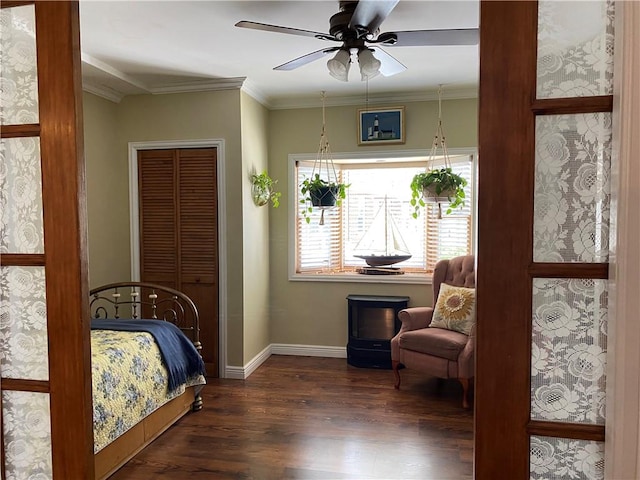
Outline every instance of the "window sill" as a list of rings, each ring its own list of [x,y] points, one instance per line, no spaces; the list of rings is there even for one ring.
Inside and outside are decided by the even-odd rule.
[[[321,274],[307,273],[302,273],[300,274],[293,274],[289,275],[289,281],[314,282],[354,283],[369,283],[408,284],[422,284],[431,285],[433,276],[424,274],[408,273],[400,275],[371,275],[352,273]]]

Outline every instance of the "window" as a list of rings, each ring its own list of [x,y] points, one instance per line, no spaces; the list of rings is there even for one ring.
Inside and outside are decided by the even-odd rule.
[[[472,225],[474,194],[474,154],[466,151],[449,154],[453,171],[467,179],[466,206],[438,219],[438,206],[430,205],[421,209],[418,219],[412,217],[410,182],[415,174],[424,171],[427,165],[427,158],[414,156],[396,157],[368,158],[334,154],[333,160],[339,181],[350,185],[341,207],[322,210],[314,208],[310,223],[306,222],[301,212],[299,187],[304,178],[309,178],[313,170],[314,159],[297,155],[291,155],[295,207],[294,211],[295,255],[292,272],[294,277],[346,276],[357,273],[357,269],[366,266],[365,261],[355,255],[365,252],[377,243],[379,247],[393,249],[392,223],[412,258],[396,265],[411,277],[424,277],[432,273],[434,265],[439,259],[468,254],[472,251]],[[433,166],[441,166],[445,159],[438,159]],[[321,215],[325,221],[320,224]],[[402,274],[403,280],[410,280]]]

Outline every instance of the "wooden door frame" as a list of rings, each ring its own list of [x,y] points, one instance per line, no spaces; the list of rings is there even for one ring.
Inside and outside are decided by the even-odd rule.
[[[530,342],[530,327],[521,324],[527,313],[517,308],[499,310],[498,297],[517,292],[523,303],[530,307],[530,286],[524,275],[518,276],[516,270],[527,271],[527,260],[514,253],[508,243],[523,242],[530,248],[531,212],[515,212],[513,207],[523,196],[531,194],[533,170],[530,151],[533,131],[532,119],[521,113],[517,122],[509,122],[508,129],[518,140],[500,141],[497,147],[491,141],[504,135],[505,125],[500,119],[505,111],[527,111],[531,104],[532,50],[525,38],[535,38],[536,2],[501,2],[483,1],[481,20],[481,73],[485,67],[485,77],[493,77],[491,82],[480,82],[480,154],[479,221],[478,316],[486,319],[478,330],[475,449],[475,476],[479,479],[499,478],[528,478],[528,465],[520,459],[514,461],[513,451],[523,451],[528,442],[526,427],[529,418],[528,373],[530,359],[527,346]],[[637,293],[640,286],[640,219],[638,215],[640,166],[636,160],[640,142],[636,133],[640,127],[640,67],[640,4],[633,2],[616,2],[616,52],[615,56],[612,203],[612,223],[612,247],[608,361],[607,398],[607,422],[605,452],[605,478],[638,478],[640,467],[640,382],[637,375],[640,365],[637,346],[640,341],[640,327],[637,321]],[[501,18],[517,19],[518,38],[507,38]],[[494,278],[504,272],[496,262],[509,262],[513,271],[509,281]],[[512,165],[501,163],[505,155],[517,160],[525,158],[526,167],[519,170]],[[506,52],[526,51],[526,57],[509,56],[521,61],[505,63]],[[509,101],[497,102],[491,101],[509,94]],[[522,282],[525,288],[511,287],[512,282]],[[507,232],[498,229],[506,224],[512,228]],[[500,220],[493,219],[491,212],[499,212]],[[496,282],[509,288],[495,290]],[[494,172],[501,168],[506,172],[501,177]],[[520,322],[515,328],[509,321]]]
[[[640,62],[640,2],[616,2],[614,77],[613,146],[612,171],[612,206],[617,204],[617,211],[611,220],[612,250],[610,265],[610,307],[609,348],[607,372],[607,424],[605,450],[605,478],[637,478],[640,474],[640,380],[637,375],[640,368],[640,326],[638,322],[637,293],[640,289],[640,215],[637,210],[640,203],[640,163],[637,156],[640,151],[640,138],[637,134],[640,129]]]
[[[170,149],[199,148],[217,148],[217,220],[218,242],[218,293],[219,297],[218,308],[218,372],[219,378],[225,378],[227,358],[227,240],[225,235],[227,220],[226,214],[225,159],[225,139],[201,139],[199,140],[184,140],[133,142],[128,142],[129,160],[129,190],[130,224],[131,268],[131,281],[140,281],[140,253],[138,168],[137,159],[139,150]]]
[[[10,378],[2,378],[4,391],[30,392],[48,395],[50,413],[52,476],[58,478],[94,478],[90,342],[85,165],[82,116],[82,93],[78,1],[60,2],[4,1],[2,9],[34,4],[35,18],[39,124],[0,125],[1,138],[39,137],[44,238],[44,253],[2,254],[2,266],[43,267],[46,279],[46,306],[48,349],[48,380]],[[6,477],[4,450],[2,445],[1,472]]]
[[[532,94],[535,90],[535,51],[537,2],[482,1],[480,20],[480,67],[478,141],[479,145],[478,185],[477,316],[474,451],[474,476],[480,480],[503,478],[522,480],[529,478],[529,465],[525,458],[529,441],[526,427],[530,417],[529,381],[531,332],[530,328],[532,291],[529,270],[533,239],[533,216],[532,199],[534,186],[533,152],[534,120],[531,110]]]

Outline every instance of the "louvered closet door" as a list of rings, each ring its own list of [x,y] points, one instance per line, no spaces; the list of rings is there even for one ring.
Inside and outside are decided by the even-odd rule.
[[[178,230],[178,221],[176,191],[176,179],[175,150],[170,150],[138,151],[140,241],[141,275],[141,281],[157,283],[171,288],[178,289]]]
[[[159,283],[183,291],[194,300],[200,315],[200,337],[203,347],[202,352],[209,376],[217,376],[218,366],[218,257],[216,148],[199,149],[147,150],[138,152],[141,264],[141,277],[143,281]]]
[[[201,320],[201,341],[203,345],[203,354],[208,374],[217,377],[218,339],[218,269],[217,204],[216,149],[183,149],[177,151],[178,177],[179,233],[178,237],[179,247],[179,266],[178,274],[181,290],[191,297],[198,308]]]

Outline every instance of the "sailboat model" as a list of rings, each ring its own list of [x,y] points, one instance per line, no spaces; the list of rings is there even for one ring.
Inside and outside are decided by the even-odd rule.
[[[407,260],[412,257],[408,250],[405,243],[400,234],[398,228],[388,210],[386,196],[384,202],[380,207],[368,229],[354,249],[356,253],[354,256],[363,259],[370,267],[386,267]]]

